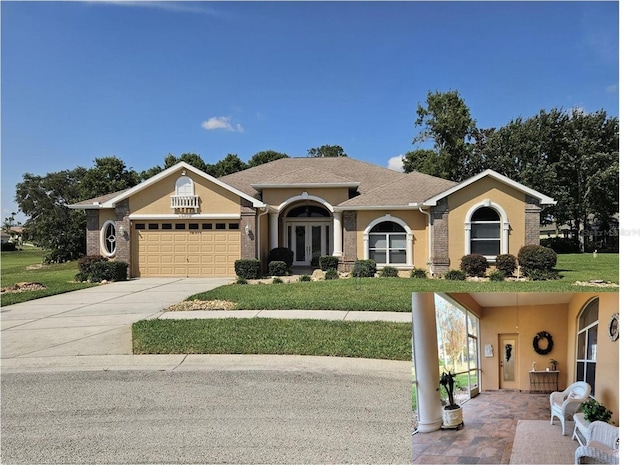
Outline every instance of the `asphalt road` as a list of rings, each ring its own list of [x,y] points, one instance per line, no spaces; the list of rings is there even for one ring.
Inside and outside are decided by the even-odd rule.
[[[137,464],[160,463],[187,464],[242,463],[411,463],[411,443],[412,421],[409,374],[379,373],[370,376],[357,373],[305,370],[209,370],[189,371],[123,370],[16,373],[2,373],[1,460],[3,464]]]

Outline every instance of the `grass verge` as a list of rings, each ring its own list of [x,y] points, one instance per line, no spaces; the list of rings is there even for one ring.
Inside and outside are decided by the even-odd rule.
[[[411,323],[326,321],[322,320],[290,320],[262,318],[240,319],[228,318],[211,320],[145,320],[134,323],[132,327],[133,354],[271,354],[349,357],[411,361]]]
[[[35,282],[44,285],[46,289],[34,291],[10,293],[4,292],[0,295],[0,305],[4,306],[62,293],[93,286],[97,284],[74,282],[75,276],[78,272],[77,261],[47,265],[43,264],[44,251],[38,248],[25,246],[23,250],[7,252],[2,252],[0,257],[1,261],[1,286],[5,288],[21,282]]]

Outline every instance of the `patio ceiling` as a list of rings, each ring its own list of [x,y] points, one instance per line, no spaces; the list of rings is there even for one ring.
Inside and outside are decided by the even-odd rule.
[[[481,307],[492,307],[538,305],[563,304],[568,303],[576,293],[561,293],[557,292],[545,293],[536,292],[524,293],[488,293],[471,293],[469,294]]]

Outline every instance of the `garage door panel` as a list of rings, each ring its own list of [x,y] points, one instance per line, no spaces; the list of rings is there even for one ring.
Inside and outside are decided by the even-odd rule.
[[[235,275],[234,265],[235,261],[240,258],[240,231],[217,231],[203,230],[201,225],[198,230],[176,230],[174,223],[170,229],[160,231],[150,230],[146,222],[144,229],[136,229],[136,234],[132,236],[136,243],[131,249],[137,251],[134,260],[137,265],[136,271],[141,276],[210,276],[229,277]]]

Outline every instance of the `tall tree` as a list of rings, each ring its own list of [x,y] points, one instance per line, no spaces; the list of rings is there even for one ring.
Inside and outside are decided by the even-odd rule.
[[[247,164],[249,168],[253,167],[283,158],[288,158],[290,157],[286,154],[271,150],[267,150],[265,151],[261,151],[254,154]]]
[[[212,165],[207,165],[201,157],[200,155],[193,153],[184,153],[179,157],[174,156],[173,154],[169,153],[164,160],[164,166],[156,166],[141,172],[140,175],[141,180],[145,180],[182,161],[183,161],[200,170],[212,175]]]
[[[341,146],[337,145],[322,145],[321,147],[313,148],[308,149],[308,157],[348,157],[344,150]]]
[[[135,171],[127,168],[122,160],[114,156],[109,157],[97,158],[94,161],[94,167],[86,171],[80,182],[80,195],[85,198],[90,198],[115,192],[132,187],[139,183],[140,177]]]
[[[471,161],[472,147],[472,137],[475,133],[476,123],[471,117],[470,110],[462,99],[457,91],[441,92],[433,92],[429,91],[425,102],[426,106],[418,104],[415,126],[422,128],[413,141],[414,144],[424,142],[429,140],[433,141],[433,150],[424,153],[430,158],[436,157],[423,165],[433,171],[425,173],[455,181],[461,181],[474,174],[478,167],[472,165]]]
[[[86,173],[86,169],[82,168],[51,173],[44,176],[39,176],[28,173],[23,175],[23,181],[16,186],[16,195],[15,199],[20,209],[28,218],[25,223],[25,227],[29,229],[33,242],[47,250],[44,258],[46,262],[61,262],[78,258],[85,249],[85,230],[86,220],[83,212],[69,209],[66,205],[81,200],[81,190],[80,185],[82,178]]]
[[[220,177],[240,171],[241,171],[247,168],[247,165],[235,154],[228,154],[225,158],[221,160],[212,166],[210,175],[211,174],[215,177]]]

